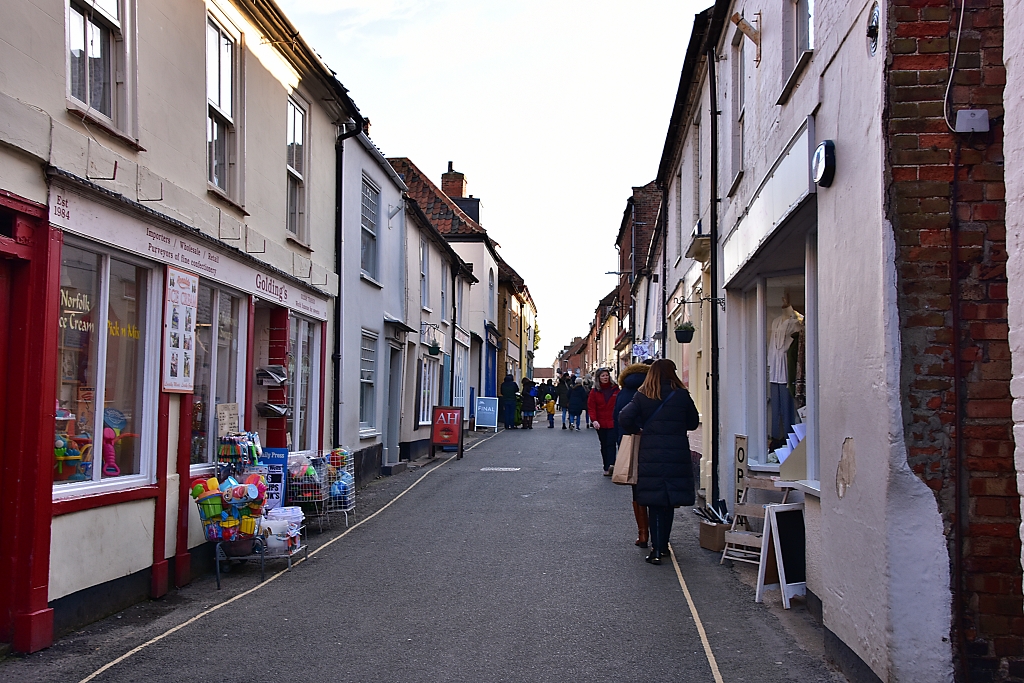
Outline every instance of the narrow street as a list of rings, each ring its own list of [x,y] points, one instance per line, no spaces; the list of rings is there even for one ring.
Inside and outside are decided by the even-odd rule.
[[[655,567],[642,561],[646,552],[636,547],[629,488],[614,485],[601,472],[597,440],[593,431],[571,432],[542,428],[479,439],[463,460],[441,460],[367,486],[355,526],[346,536],[343,520],[312,539],[315,556],[245,595],[259,583],[258,567],[241,566],[224,577],[224,589],[218,592],[209,574],[164,599],[136,607],[66,637],[45,651],[0,662],[0,681],[80,681],[140,645],[193,620],[88,680],[105,682],[159,680],[196,681],[315,680],[352,681],[715,681],[710,663],[672,562]],[[757,604],[741,570],[719,566],[717,554],[698,548],[696,517],[684,508],[677,512],[672,545],[723,682],[845,681],[826,666],[821,656],[821,633],[801,604],[792,612]],[[268,580],[282,568],[279,562],[268,567]],[[237,596],[236,600],[210,613],[208,608]]]

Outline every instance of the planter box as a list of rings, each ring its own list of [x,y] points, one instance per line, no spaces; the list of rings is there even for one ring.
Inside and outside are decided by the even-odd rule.
[[[729,529],[730,525],[721,523],[715,524],[700,520],[699,543],[700,547],[716,552],[720,552],[724,550],[725,544],[725,532]]]

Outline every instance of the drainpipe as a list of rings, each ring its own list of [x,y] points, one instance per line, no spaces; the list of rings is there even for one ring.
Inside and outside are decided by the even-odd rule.
[[[344,141],[361,133],[364,124],[362,118],[356,115],[352,129],[345,130],[348,124],[342,124],[342,131],[336,139],[335,194],[335,270],[339,279],[338,290],[335,297],[334,307],[332,364],[332,447],[341,447],[341,411],[340,407],[342,364],[341,341],[342,326],[343,258],[343,241]]]
[[[717,55],[713,46],[708,49],[708,75],[710,103],[710,181],[711,185],[710,200],[710,291],[709,295],[711,307],[711,373],[712,379],[711,402],[712,422],[711,426],[712,438],[712,461],[711,504],[716,510],[720,499],[719,470],[721,445],[720,440],[719,386],[719,350],[718,297],[719,260],[718,251],[719,232],[718,217],[718,121],[719,113],[717,91]]]

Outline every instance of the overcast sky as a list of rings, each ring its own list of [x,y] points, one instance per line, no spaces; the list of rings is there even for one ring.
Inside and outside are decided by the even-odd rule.
[[[617,260],[614,241],[630,190],[655,178],[694,14],[711,4],[710,0],[607,2],[594,1],[522,0],[515,2],[456,2],[452,0],[277,0],[301,33],[338,76],[372,126],[371,137],[386,156],[407,156],[438,185],[449,160],[467,177],[468,193],[481,198],[481,223],[501,246],[500,254],[525,280],[537,305],[541,339],[535,366],[550,366],[559,350],[589,329],[598,301],[614,287]]]

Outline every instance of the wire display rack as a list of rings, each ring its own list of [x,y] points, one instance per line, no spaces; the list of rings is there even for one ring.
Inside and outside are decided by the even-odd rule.
[[[330,489],[331,485],[327,455],[291,454],[290,458],[297,455],[307,458],[309,464],[298,468],[290,460],[286,489],[286,500],[289,505],[301,506],[308,519],[315,519],[321,532],[325,528],[330,528],[331,524],[329,515]]]
[[[349,513],[354,510],[356,496],[354,474],[354,463],[350,452],[342,448],[337,448],[329,452],[328,459],[328,476],[330,480],[328,507],[329,513],[343,513],[345,517],[346,528],[349,522]]]

